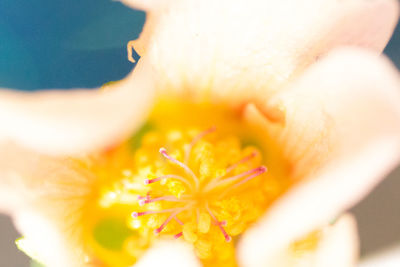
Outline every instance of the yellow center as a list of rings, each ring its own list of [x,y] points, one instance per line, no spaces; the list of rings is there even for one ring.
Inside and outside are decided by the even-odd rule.
[[[272,202],[288,189],[295,182],[290,180],[288,173],[289,168],[280,155],[279,151],[265,135],[261,126],[253,124],[245,120],[242,114],[234,114],[223,108],[210,105],[168,101],[159,103],[146,124],[128,141],[96,156],[91,168],[98,178],[96,190],[97,206],[88,208],[86,224],[86,233],[89,245],[89,254],[107,265],[114,266],[129,266],[137,260],[156,238],[163,236],[170,238],[180,238],[192,244],[197,255],[205,266],[236,266],[234,252],[236,237],[241,234],[265,212]]]

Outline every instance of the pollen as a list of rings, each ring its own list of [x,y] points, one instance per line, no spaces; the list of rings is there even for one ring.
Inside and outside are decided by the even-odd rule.
[[[279,153],[279,149],[255,126],[245,121],[238,115],[217,106],[167,102],[159,105],[141,129],[127,141],[104,153],[92,168],[99,178],[97,208],[91,209],[87,232],[91,234],[95,228],[99,234],[102,228],[115,235],[99,235],[93,239],[92,254],[110,266],[131,266],[157,238],[169,238],[182,240],[192,245],[196,254],[205,266],[237,266],[235,260],[235,246],[239,236],[259,218],[277,198],[285,192],[293,183],[287,174],[289,168]]]
[[[184,129],[176,129],[166,132],[164,136],[160,132],[160,146],[157,150],[154,142],[148,145],[144,142],[140,149],[142,156],[154,160],[150,164],[152,172],[147,177],[143,177],[142,183],[147,187],[143,195],[138,196],[138,208],[131,213],[132,218],[140,218],[144,224],[153,228],[154,235],[165,235],[183,239],[189,243],[193,244],[197,255],[203,260],[217,262],[225,260],[226,250],[232,249],[232,245],[227,245],[261,214],[246,214],[256,206],[260,207],[257,212],[262,213],[262,199],[251,197],[247,192],[256,190],[258,186],[264,183],[268,169],[264,163],[261,151],[257,147],[249,145],[242,145],[239,137],[232,134],[226,136],[219,134],[218,126],[211,126],[205,129],[188,128]],[[150,132],[142,137],[148,139],[147,135],[154,136],[154,132]],[[143,165],[148,167],[147,162]]]

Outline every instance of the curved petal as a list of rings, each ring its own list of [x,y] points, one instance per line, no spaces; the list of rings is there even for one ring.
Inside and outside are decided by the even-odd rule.
[[[10,213],[14,219],[17,227],[28,243],[32,245],[38,258],[49,266],[79,266],[85,260],[82,219],[92,196],[92,190],[97,179],[83,167],[81,162],[67,158],[45,156],[13,144],[9,143],[0,145],[0,193],[1,197],[0,210]]]
[[[145,64],[139,64],[135,70],[125,79],[109,86],[102,90],[51,91],[32,93],[26,93],[4,90],[0,91],[0,139],[12,140],[41,152],[55,154],[78,153],[93,150],[101,147],[108,146],[124,137],[140,125],[145,118],[152,102],[154,85]]]
[[[288,267],[300,267],[304,266],[311,267],[334,267],[338,266],[349,267],[354,266],[357,259],[358,251],[358,246],[357,231],[354,219],[351,215],[344,215],[335,224],[325,226],[318,231],[318,234],[292,243],[288,246],[275,252],[273,255],[263,262],[257,262],[257,265],[251,265],[244,263],[241,267],[266,266],[279,267],[283,266]]]
[[[162,241],[153,246],[134,266],[137,267],[151,267],[155,266],[172,267],[180,266],[191,267],[200,267],[201,265],[197,259],[192,249],[188,245],[181,242],[175,241]]]
[[[287,90],[280,93],[270,100],[267,106],[278,106],[285,111],[285,125],[267,125],[268,129],[283,149],[284,156],[292,163],[292,178],[297,179],[302,177],[302,181],[275,203],[254,229],[247,231],[240,245],[241,260],[249,266],[254,266],[268,258],[268,253],[276,247],[283,246],[293,239],[322,225],[355,203],[372,189],[400,160],[400,82],[398,73],[389,62],[363,51],[349,49],[335,52],[309,69],[302,77]]]
[[[239,106],[249,101],[255,102],[262,108],[261,103],[273,93],[301,74],[307,67],[332,48],[344,45],[362,46],[380,52],[387,42],[395,26],[399,13],[398,0],[360,0],[340,1],[334,0],[264,1],[232,0],[206,1],[189,0],[187,1],[170,1],[168,6],[160,11],[150,12],[142,36],[136,43],[135,49],[142,53],[142,58],[153,65],[158,88],[162,91],[172,92],[190,97],[220,101]]]
[[[347,214],[340,218],[324,233],[318,249],[316,253],[316,261],[315,266],[334,267],[339,266],[348,267],[355,266],[358,259],[358,251],[359,249],[358,244],[357,229],[355,219],[351,215]]]

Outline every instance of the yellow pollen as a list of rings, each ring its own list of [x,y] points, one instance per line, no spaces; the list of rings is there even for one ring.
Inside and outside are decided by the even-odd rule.
[[[200,258],[207,260],[221,256],[221,249],[232,248],[224,244],[232,241],[232,237],[241,234],[247,226],[255,220],[257,216],[247,217],[246,210],[252,209],[252,206],[259,206],[258,199],[254,201],[243,192],[256,189],[262,181],[267,170],[263,163],[261,152],[255,146],[242,146],[239,138],[232,135],[226,137],[219,135],[217,127],[213,126],[203,130],[186,129],[167,132],[166,136],[159,140],[167,140],[168,146],[155,150],[153,144],[149,146],[143,145],[140,151],[148,158],[154,159],[152,171],[160,170],[160,175],[143,178],[143,183],[149,187],[143,196],[139,196],[139,209],[132,212],[134,218],[140,218],[153,228],[154,233],[174,236],[178,238],[182,237],[186,241],[193,244]],[[159,203],[156,208],[150,209],[149,204]],[[158,152],[159,158],[154,154]],[[263,209],[259,209],[260,214]]]
[[[223,108],[210,105],[193,104],[182,102],[162,102],[155,110],[150,119],[130,140],[100,155],[90,168],[98,177],[97,207],[91,207],[86,216],[86,230],[91,255],[108,266],[125,267],[134,264],[155,239],[161,236],[181,239],[193,245],[194,251],[205,266],[237,266],[235,260],[235,246],[237,238],[263,214],[270,205],[294,183],[288,177],[288,167],[271,141],[255,126],[242,120],[237,114],[232,114]]]

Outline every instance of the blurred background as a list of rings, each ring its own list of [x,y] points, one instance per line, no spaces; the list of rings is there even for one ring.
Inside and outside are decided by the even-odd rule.
[[[0,0],[0,87],[29,91],[57,88],[67,90],[71,88],[92,88],[100,86],[106,82],[121,79],[134,67],[126,58],[126,44],[129,40],[136,39],[141,31],[146,17],[144,12],[133,10],[111,0],[81,0],[77,1],[51,0]],[[397,168],[365,199],[351,210],[357,217],[361,241],[361,252],[362,256],[375,252],[400,242],[400,168]],[[30,261],[24,254],[16,249],[14,242],[19,236],[8,217],[0,214],[0,267],[30,267]],[[399,24],[384,53],[400,68],[400,27]]]

